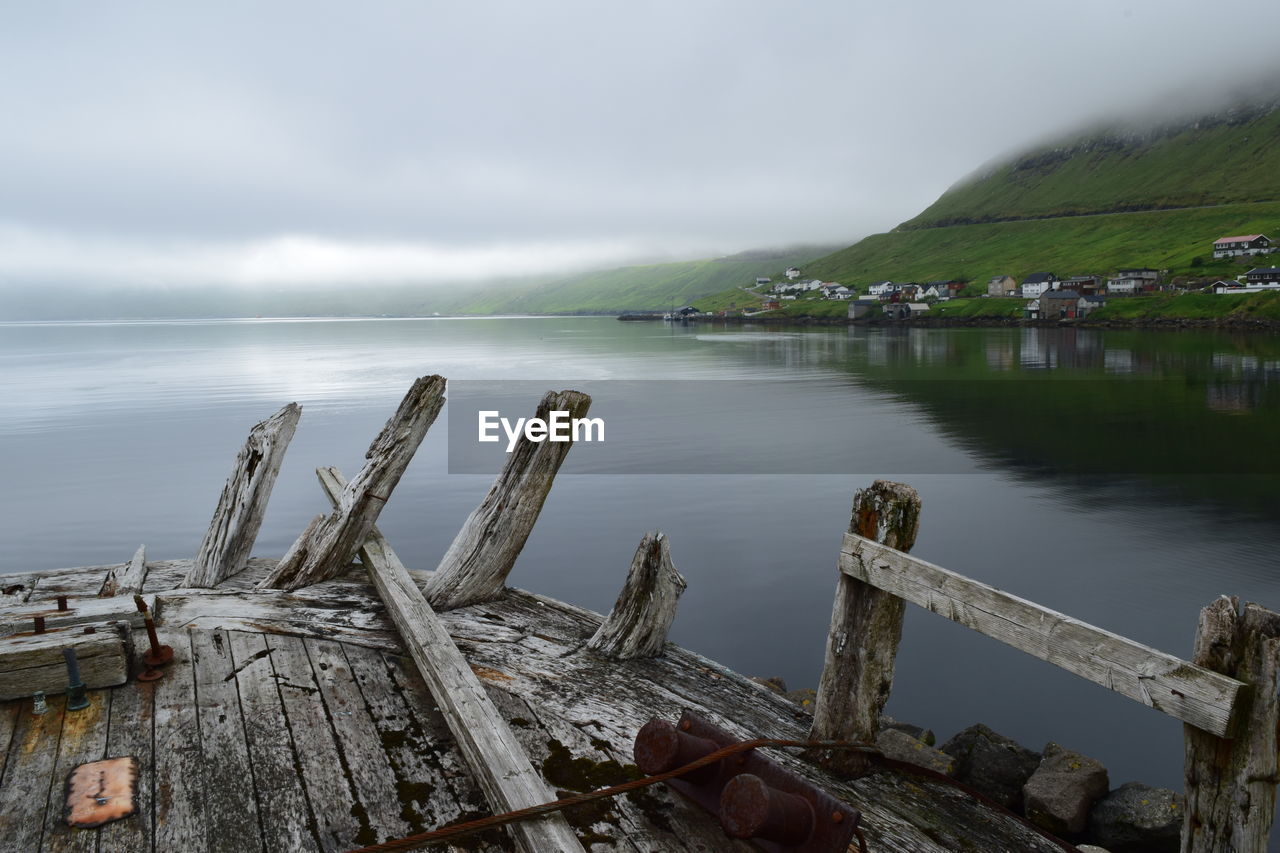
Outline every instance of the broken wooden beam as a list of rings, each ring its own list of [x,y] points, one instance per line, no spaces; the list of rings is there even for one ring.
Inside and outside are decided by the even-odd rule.
[[[487,495],[466,521],[441,561],[426,590],[428,601],[440,611],[494,599],[502,594],[507,579],[534,526],[560,467],[572,446],[572,441],[533,441],[522,435]],[[592,399],[582,392],[565,390],[558,392],[548,392],[539,403],[535,417],[547,422],[551,412],[568,412],[571,419],[584,417]]]
[[[141,593],[147,576],[146,550],[145,544],[139,546],[130,562],[118,570],[114,567],[108,572],[101,589],[98,593],[99,597],[130,596]]]
[[[1276,789],[1280,776],[1277,729],[1280,718],[1277,702],[1277,671],[1280,666],[1280,615],[1249,602],[1241,610],[1238,598],[1223,597],[1201,610],[1193,654],[1194,664],[1244,682],[1251,687],[1236,720],[1225,736],[1211,734],[1194,725],[1184,725],[1186,806],[1181,841],[1181,853],[1215,853],[1228,850],[1238,853],[1263,853],[1269,849],[1268,841],[1276,809]]]
[[[376,522],[378,516],[443,405],[446,380],[437,374],[418,378],[366,453],[367,463],[347,485],[338,499],[338,507],[326,518],[315,520],[291,547],[271,575],[259,584],[259,588],[278,588],[292,590],[338,576],[346,570]]]
[[[588,642],[587,647],[617,660],[659,656],[664,651],[670,627],[675,617],[679,598],[688,584],[671,562],[669,540],[661,531],[645,534],[636,552],[623,587],[610,613]]]
[[[141,628],[144,624],[143,615],[138,611],[132,598],[116,597],[109,598],[68,598],[65,609],[59,609],[55,601],[46,600],[10,607],[0,611],[0,637],[32,631],[34,620],[38,617],[42,620],[44,629],[51,632],[67,628],[104,625],[113,622],[127,624],[134,628]],[[155,608],[155,595],[150,595],[143,598],[151,610]]]
[[[38,634],[21,634],[0,639],[0,701],[30,696],[39,690],[48,695],[64,692],[68,685],[68,675],[63,649],[75,649],[82,682],[90,689],[118,686],[126,682],[128,675],[128,657],[122,637],[116,630],[104,630],[87,635],[74,628]]]
[[[446,721],[474,777],[495,814],[549,802],[556,797],[531,762],[442,623],[383,536],[374,530],[361,546],[360,555],[371,580]],[[528,853],[584,851],[563,815],[556,813],[540,819],[517,822],[507,826],[519,850]],[[319,469],[320,482],[333,501],[346,492],[337,468]]]
[[[824,662],[814,712],[811,739],[873,743],[885,703],[891,691],[897,650],[901,636],[905,605],[900,597],[841,572],[838,579]],[[880,542],[905,553],[913,546],[918,532],[921,503],[918,493],[908,485],[879,480],[855,493],[849,531]],[[823,754],[819,760],[829,769],[855,776],[866,772],[869,766],[867,757],[858,751],[838,750]]]
[[[297,403],[291,403],[251,429],[245,444],[239,451],[193,565],[184,582],[187,587],[213,588],[224,579],[243,570],[263,521],[268,501],[289,444],[295,432],[302,409]]]

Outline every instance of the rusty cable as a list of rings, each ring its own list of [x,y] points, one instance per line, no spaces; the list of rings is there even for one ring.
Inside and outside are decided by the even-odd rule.
[[[852,750],[864,752],[874,761],[888,768],[948,784],[990,807],[1011,816],[1022,824],[1069,853],[1079,853],[1078,848],[1060,839],[994,800],[954,779],[936,771],[886,757],[875,747],[868,744],[837,741],[810,741],[764,738],[757,738],[728,745],[676,769],[599,790],[482,818],[351,850],[349,853],[387,853],[391,851],[409,850],[487,829],[553,813],[600,799],[609,798],[681,776],[738,753],[761,747],[797,747],[802,748]],[[868,853],[866,840],[859,827],[855,827],[859,853]]]

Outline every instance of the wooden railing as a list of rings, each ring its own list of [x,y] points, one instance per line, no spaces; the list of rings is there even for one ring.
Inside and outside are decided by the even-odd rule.
[[[1241,610],[1238,599],[1223,597],[1202,610],[1192,662],[1183,660],[909,555],[919,525],[920,499],[912,488],[880,480],[855,496],[853,518],[838,559],[839,576],[825,663],[814,713],[813,739],[873,741],[891,688],[905,602],[910,602],[1185,722],[1187,806],[1182,836],[1182,853],[1265,853],[1274,814],[1280,763],[1277,759],[1277,671],[1280,667],[1280,615],[1250,603]],[[833,754],[822,759],[835,770],[857,774],[867,769],[861,755]]]

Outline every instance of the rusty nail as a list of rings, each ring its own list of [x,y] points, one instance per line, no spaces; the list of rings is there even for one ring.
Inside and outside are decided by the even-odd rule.
[[[133,598],[135,605],[139,613],[147,613],[148,609],[146,602],[141,595],[134,594]]]
[[[82,632],[86,635],[91,635],[96,633],[96,628],[93,626],[86,626]]]
[[[59,595],[56,597],[57,605],[57,610],[64,612],[68,610],[68,597],[65,595]]]
[[[832,822],[838,824],[844,821],[844,815],[840,812],[836,811],[831,814],[831,818]]]
[[[688,731],[691,727],[691,722],[688,720],[682,720],[680,724],[680,728],[685,731]]]
[[[36,634],[41,634],[45,633],[45,618],[42,616],[35,616],[33,620],[33,632]]]
[[[148,613],[144,618],[144,623],[151,648],[144,655],[144,661],[151,667],[163,666],[173,660],[173,651],[171,647],[160,644],[155,628],[154,621]]]

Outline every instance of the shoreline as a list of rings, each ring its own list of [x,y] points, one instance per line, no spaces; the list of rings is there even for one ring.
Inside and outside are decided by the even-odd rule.
[[[771,317],[718,317],[690,322],[746,325],[753,324],[788,326],[845,326],[954,328],[1007,327],[1072,328],[1179,331],[1184,330],[1213,330],[1280,334],[1280,320],[1225,318],[1173,318],[1044,320],[990,316],[960,317],[954,318],[925,316],[900,320],[889,320],[882,318],[853,320],[848,318],[802,315]]]

